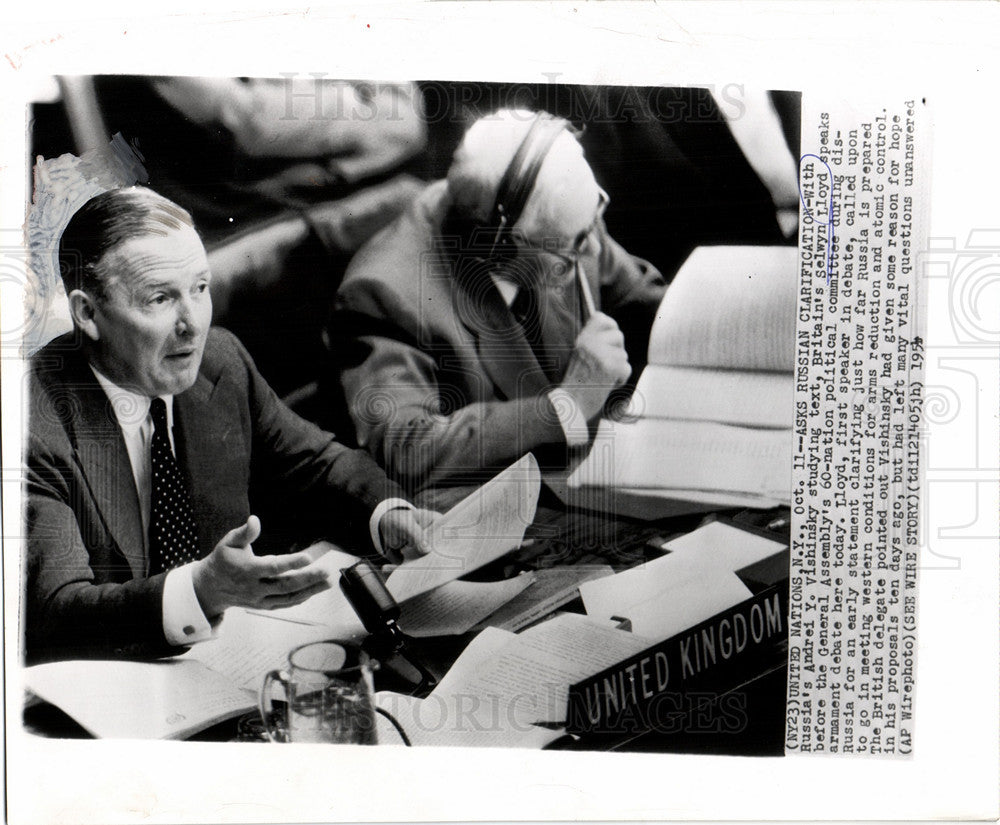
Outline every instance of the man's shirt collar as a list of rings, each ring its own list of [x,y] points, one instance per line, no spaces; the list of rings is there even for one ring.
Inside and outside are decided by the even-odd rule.
[[[139,430],[147,421],[152,399],[144,394],[138,394],[117,385],[101,373],[97,368],[90,364],[91,369],[95,377],[109,399],[117,421],[122,430],[126,432],[133,432]],[[168,395],[158,396],[163,399],[166,406],[168,429],[173,429],[173,395]]]

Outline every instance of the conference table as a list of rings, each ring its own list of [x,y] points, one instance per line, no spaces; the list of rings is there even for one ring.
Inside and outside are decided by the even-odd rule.
[[[609,565],[616,573],[662,556],[665,541],[695,529],[708,518],[721,519],[747,530],[781,540],[788,541],[788,507],[761,510],[741,509],[712,510],[704,507],[647,521],[618,513],[599,512],[576,505],[554,491],[559,485],[542,485],[535,516],[520,547],[466,577],[471,580],[494,581],[529,571],[572,565]],[[685,752],[749,755],[781,755],[783,747],[787,669],[786,645],[781,645],[747,677],[717,693],[699,695],[681,711],[674,729],[584,738],[565,736],[548,747],[562,749]],[[409,639],[407,649],[439,680],[475,635]],[[69,738],[88,738],[88,734],[60,710],[46,703],[35,703],[25,707],[23,719],[26,730],[36,735]],[[443,510],[469,492],[467,488],[445,488],[423,496],[418,503]],[[236,720],[229,720],[191,737],[203,741],[228,741],[237,738]],[[728,707],[738,709],[739,724],[718,725],[715,707],[726,695]],[[585,612],[580,598],[559,607],[562,611]],[[376,682],[376,689],[395,687]]]
[[[600,502],[605,510],[592,509],[595,501],[567,493],[561,482],[566,475],[547,476],[532,525],[528,528],[522,547],[468,577],[486,581],[557,566],[607,564],[617,573],[662,556],[664,542],[689,532],[710,519],[723,520],[748,531],[788,543],[789,537],[789,507],[758,509],[662,506],[659,511],[676,513],[650,519],[622,514],[640,509],[622,501]],[[783,753],[787,672],[787,643],[782,644],[746,678],[712,695],[705,694],[685,709],[686,719],[669,732],[640,732],[579,739],[567,737],[549,747],[562,749],[686,752],[743,755],[779,755]],[[445,639],[420,640],[414,649],[420,652],[436,675],[442,675],[469,639]],[[718,714],[704,703],[716,704],[725,696],[744,712],[738,730],[718,725]],[[422,504],[446,508],[461,495],[457,491],[441,490],[426,496]],[[585,612],[579,599],[561,609]]]

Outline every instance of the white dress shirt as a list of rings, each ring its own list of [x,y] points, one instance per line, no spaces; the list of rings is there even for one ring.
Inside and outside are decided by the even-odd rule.
[[[108,397],[123,436],[139,500],[145,556],[148,560],[148,534],[151,506],[151,461],[150,452],[153,424],[150,412],[151,398],[127,390],[116,385],[91,365],[95,377]],[[174,568],[166,573],[163,596],[162,615],[164,634],[169,644],[177,646],[189,645],[211,637],[215,629],[202,610],[193,586],[193,569],[197,561]],[[383,553],[379,527],[382,516],[392,509],[414,509],[412,504],[403,499],[386,499],[376,507],[370,519],[369,526],[373,545],[379,553]],[[173,396],[159,396],[165,401],[170,449],[175,450],[173,434]]]
[[[124,439],[138,495],[145,555],[148,561],[148,534],[151,506],[151,467],[150,448],[154,425],[150,414],[151,398],[117,386],[91,365],[93,373],[108,397]],[[162,610],[162,619],[165,637],[171,645],[186,645],[212,637],[213,628],[202,610],[194,589],[192,574],[194,562],[169,570],[165,576]],[[165,403],[169,438],[171,449],[175,449],[173,434],[173,396],[160,396]]]
[[[550,390],[547,394],[556,412],[567,442],[570,447],[580,446],[589,443],[590,435],[586,419],[570,393],[560,387]],[[520,289],[519,285],[507,278],[492,274],[492,279],[507,307],[511,307]]]

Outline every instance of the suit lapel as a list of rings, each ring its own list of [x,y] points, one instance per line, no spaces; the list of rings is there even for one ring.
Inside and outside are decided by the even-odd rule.
[[[234,422],[222,416],[213,413],[212,401],[219,381],[210,379],[201,372],[192,388],[174,398],[174,441],[179,463],[192,485],[192,496],[197,492],[193,487],[196,480],[213,478],[217,473],[220,448]]]
[[[213,402],[221,375],[211,379],[200,372],[194,386],[174,398],[174,442],[180,467],[185,475],[191,495],[198,535],[200,556],[210,551],[216,539],[213,520],[219,509],[216,503],[230,486],[227,481],[232,462],[226,460],[226,444],[231,429],[236,423],[230,416],[220,415]]]
[[[244,522],[250,513],[249,497],[253,438],[245,386],[225,380],[230,365],[217,363],[213,355],[213,341],[210,335],[201,371],[194,386],[174,399],[174,439],[177,456],[191,493],[198,537],[199,556],[207,555],[226,532]]]
[[[140,578],[146,575],[146,556],[138,494],[123,436],[110,402],[83,359],[75,367],[72,383],[80,400],[73,427],[76,454],[82,471],[107,528],[119,549],[126,559],[134,577]]]
[[[520,397],[536,395],[544,391],[550,384],[520,326],[513,317],[492,280],[482,267],[475,267],[477,279],[457,273],[455,299],[456,311],[461,321],[475,338],[480,362],[494,384],[500,396],[508,400]]]

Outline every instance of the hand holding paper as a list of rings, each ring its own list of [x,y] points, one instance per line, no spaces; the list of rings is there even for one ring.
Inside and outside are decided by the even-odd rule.
[[[426,531],[432,524],[439,514],[431,510],[419,509],[397,508],[384,513],[379,524],[384,557],[396,565],[403,561],[417,558],[429,552],[428,539]]]
[[[431,549],[427,555],[399,566],[388,578],[387,585],[397,602],[402,602],[467,574],[493,561],[521,544],[526,530],[534,518],[540,486],[540,471],[533,455],[527,454],[437,519],[430,528],[428,542]]]

